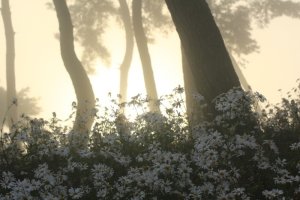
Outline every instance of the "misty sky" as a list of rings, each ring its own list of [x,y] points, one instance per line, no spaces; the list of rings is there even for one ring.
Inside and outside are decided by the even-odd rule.
[[[71,104],[75,99],[75,95],[68,75],[64,67],[60,56],[59,43],[54,36],[58,31],[57,19],[54,11],[48,10],[45,5],[45,1],[37,0],[11,0],[11,5],[13,25],[16,33],[15,37],[16,41],[16,84],[18,90],[26,87],[30,87],[31,95],[40,98],[39,105],[42,109],[41,117],[51,117],[52,110],[57,112],[59,117],[64,117],[71,112]],[[296,20],[285,17],[275,19],[266,29],[253,31],[253,35],[260,46],[260,52],[252,54],[246,57],[248,62],[242,69],[249,83],[255,91],[257,90],[266,96],[271,102],[278,102],[282,94],[277,89],[283,89],[283,91],[287,91],[296,85],[296,79],[300,77],[300,19]],[[179,84],[183,84],[181,69],[181,61],[179,39],[174,29],[168,37],[166,37],[157,32],[157,38],[155,44],[150,45],[150,52],[152,59],[159,95],[169,93]],[[111,91],[113,94],[117,94],[119,82],[119,67],[122,61],[125,45],[123,30],[115,27],[107,31],[106,37],[107,41],[105,44],[111,52],[112,56],[112,62],[110,68],[103,66],[100,61],[95,74],[90,76],[96,96],[102,101],[107,97],[107,93]],[[129,90],[129,97],[145,91],[144,86],[141,68],[135,47],[135,56],[130,73]],[[0,43],[2,48],[0,50],[0,86],[6,87],[5,76],[5,41],[2,20],[0,20]],[[77,47],[77,52],[80,58],[80,48]]]

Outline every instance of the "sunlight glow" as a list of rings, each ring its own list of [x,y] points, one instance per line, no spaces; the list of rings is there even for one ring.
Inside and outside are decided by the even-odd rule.
[[[74,91],[69,77],[63,65],[60,54],[59,43],[54,36],[58,31],[57,19],[54,11],[47,9],[43,1],[38,0],[22,1],[11,0],[11,5],[14,28],[16,33],[16,67],[17,89],[30,87],[30,95],[40,99],[39,106],[43,109],[40,115],[42,117],[49,117],[54,110],[64,117],[69,115],[71,108],[71,104],[75,99]],[[267,28],[262,30],[254,29],[253,36],[261,47],[260,53],[250,55],[245,58],[249,61],[243,69],[246,77],[252,88],[259,91],[272,101],[278,101],[280,97],[279,89],[286,91],[294,87],[300,72],[300,62],[298,58],[300,43],[298,35],[300,34],[300,21],[285,17],[281,17],[273,21]],[[176,86],[183,85],[179,38],[174,28],[167,37],[161,33],[154,33],[155,42],[149,46],[159,96],[165,94],[171,93]],[[96,96],[103,102],[109,92],[116,96],[119,92],[119,69],[125,49],[124,32],[112,24],[103,41],[111,53],[111,67],[97,66],[97,73],[90,76]],[[128,89],[128,97],[134,96],[140,93],[145,93],[142,69],[136,47],[135,46],[133,62],[130,71]],[[5,54],[3,47],[0,55],[1,66],[0,71],[0,86],[6,88],[5,73]],[[4,47],[5,43],[2,20],[0,20],[0,44]],[[76,52],[81,52],[78,47]]]

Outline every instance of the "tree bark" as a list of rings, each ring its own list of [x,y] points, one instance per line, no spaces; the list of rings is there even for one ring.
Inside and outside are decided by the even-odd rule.
[[[193,75],[197,91],[204,96],[209,105],[211,105],[211,101],[217,96],[225,92],[234,87],[240,86],[238,78],[235,72],[220,32],[216,24],[206,1],[202,0],[190,0],[186,1],[180,0],[165,0],[180,38],[182,45],[184,49],[188,65]]]
[[[159,107],[160,106],[155,103],[158,99],[158,97],[156,87],[151,60],[148,48],[147,41],[147,40],[143,26],[142,17],[142,0],[133,0],[132,3],[132,16],[133,28],[136,41],[141,61],[143,69],[143,73],[147,95],[153,100],[149,102],[149,106],[150,112],[160,112]]]
[[[65,0],[53,0],[59,24],[60,36],[60,46],[62,59],[64,63],[66,69],[72,81],[76,95],[77,101],[77,109],[76,116],[73,129],[75,133],[86,136],[92,125],[94,118],[92,113],[94,109],[95,105],[95,97],[93,91],[92,86],[85,70],[78,58],[75,52],[74,48],[74,44],[73,27],[69,11]],[[87,137],[85,137],[86,141],[82,141],[82,144],[87,143]]]
[[[197,91],[196,82],[195,82],[193,74],[188,64],[187,60],[183,47],[181,46],[182,65],[183,71],[183,76],[185,92],[186,101],[185,99],[186,105],[186,111],[188,118],[190,124],[192,125],[198,122],[201,116],[200,103],[201,102],[197,102],[195,98],[193,96],[198,93]]]
[[[129,69],[132,62],[133,51],[134,45],[134,37],[132,27],[131,18],[129,8],[126,0],[119,0],[120,7],[120,11],[121,19],[123,23],[125,29],[126,41],[126,48],[124,56],[122,63],[120,67],[120,89],[121,101],[120,103],[128,101],[127,100],[128,79],[128,77]]]
[[[15,34],[13,29],[9,0],[2,0],[2,11],[1,9],[2,17],[4,25],[6,41],[6,71],[7,93],[7,105],[8,113],[6,117],[7,117],[8,127],[11,128],[13,124],[13,123],[17,122],[18,118],[17,101],[16,89],[15,76],[15,41],[14,36]]]

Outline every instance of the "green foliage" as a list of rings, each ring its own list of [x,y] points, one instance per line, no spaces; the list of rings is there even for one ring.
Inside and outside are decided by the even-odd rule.
[[[282,105],[274,110],[264,111],[260,114],[255,113],[253,104],[257,98],[264,100],[261,95],[251,95],[242,91],[238,88],[233,89],[215,99],[216,117],[209,121],[205,117],[194,126],[190,125],[184,113],[184,103],[181,97],[183,89],[178,86],[173,94],[162,97],[158,102],[164,109],[164,114],[142,112],[150,99],[138,95],[132,98],[130,102],[119,105],[117,100],[112,100],[110,106],[98,110],[96,123],[90,133],[90,140],[88,148],[80,149],[70,145],[69,140],[73,132],[67,127],[63,127],[60,120],[54,115],[50,121],[25,117],[17,124],[14,132],[3,134],[0,145],[0,199],[284,199],[298,199],[300,194],[300,136],[299,127],[300,103],[299,98],[283,100]],[[124,107],[128,109],[134,107],[137,113],[134,118],[126,117],[120,112]],[[199,95],[195,95],[199,102],[203,102]]]

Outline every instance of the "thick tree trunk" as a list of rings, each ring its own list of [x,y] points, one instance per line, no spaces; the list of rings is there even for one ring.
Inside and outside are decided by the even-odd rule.
[[[216,24],[206,1],[202,0],[190,0],[186,1],[180,0],[165,0],[182,43],[185,53],[188,65],[190,68],[193,75],[197,91],[204,96],[209,105],[214,98],[220,94],[226,92],[233,87],[241,86],[240,85],[238,78],[235,72],[220,32]]]
[[[158,98],[155,81],[150,56],[147,43],[147,40],[143,26],[142,17],[142,0],[133,0],[132,3],[132,14],[133,28],[136,41],[141,61],[143,69],[144,78],[146,89],[147,94],[152,100],[149,105],[149,108],[151,112],[160,112],[159,107],[155,102],[159,99]]]
[[[186,105],[186,110],[189,121],[189,122],[191,125],[198,122],[202,114],[200,108],[200,102],[197,102],[196,98],[193,96],[195,95],[199,92],[197,92],[196,82],[195,82],[193,74],[188,64],[187,59],[183,48],[181,45],[182,64],[185,93],[186,101],[185,99]]]
[[[15,34],[13,29],[10,9],[9,2],[9,0],[2,0],[2,9],[1,11],[4,25],[6,41],[6,71],[7,93],[7,105],[8,113],[6,117],[7,117],[8,126],[10,129],[12,125],[18,120],[17,99],[16,91],[15,76],[15,43],[14,36]]]
[[[75,53],[74,46],[73,27],[69,11],[65,0],[53,0],[59,24],[60,36],[60,42],[61,54],[64,64],[69,75],[72,81],[75,91],[77,99],[77,109],[76,116],[73,129],[74,129],[74,133],[81,135],[87,134],[91,127],[94,119],[92,113],[95,106],[95,99],[93,91],[92,86],[85,70]],[[82,142],[83,146],[87,141],[87,140],[83,141],[73,141],[76,142]]]
[[[131,19],[129,8],[126,0],[119,0],[120,7],[120,11],[121,19],[123,23],[125,29],[126,39],[126,48],[124,56],[122,63],[120,67],[120,88],[121,102],[126,102],[127,100],[128,79],[128,75],[130,66],[132,61],[133,52],[134,44],[134,35],[133,35]]]
[[[190,117],[191,112],[192,114],[193,106],[194,102],[193,101],[192,95],[197,92],[197,91],[193,75],[189,66],[188,65],[183,47],[181,45],[181,53],[182,61],[183,75],[184,85],[186,98],[186,102],[187,112]]]

